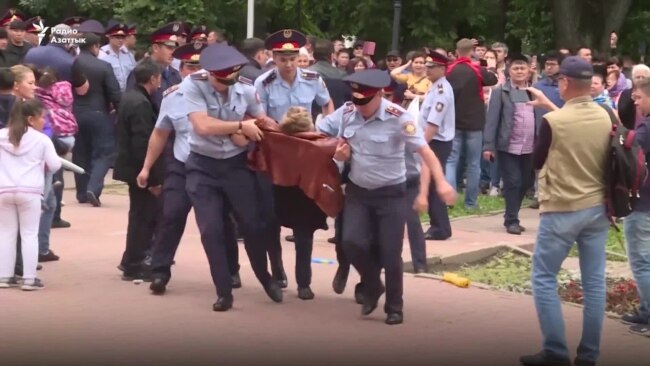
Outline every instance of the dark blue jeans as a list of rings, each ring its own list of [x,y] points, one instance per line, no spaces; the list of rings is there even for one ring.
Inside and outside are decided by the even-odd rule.
[[[93,192],[98,199],[103,189],[105,177],[113,162],[115,150],[115,133],[113,123],[107,114],[99,111],[84,112],[76,113],[79,130],[73,150],[73,162],[85,169],[87,174],[81,175],[75,173],[76,192],[77,198],[80,202],[86,202],[86,192]]]
[[[516,155],[501,151],[498,154],[499,167],[503,181],[503,195],[505,199],[506,209],[504,216],[504,226],[519,224],[519,220],[518,216],[520,208],[526,193],[533,183],[533,165],[532,154]]]

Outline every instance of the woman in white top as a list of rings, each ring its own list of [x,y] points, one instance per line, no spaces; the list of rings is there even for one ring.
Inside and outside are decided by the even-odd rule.
[[[43,193],[45,169],[56,172],[61,166],[61,162],[50,139],[42,131],[44,124],[44,110],[37,98],[15,102],[6,128],[0,129],[0,288],[17,287],[18,282],[14,275],[16,253],[16,232],[20,233],[22,245],[23,281],[22,289],[27,291],[42,289],[44,284],[36,277],[38,260],[38,231],[41,212],[41,202]]]

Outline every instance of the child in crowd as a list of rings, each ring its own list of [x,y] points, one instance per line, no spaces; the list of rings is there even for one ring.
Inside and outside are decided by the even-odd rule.
[[[36,71],[37,87],[35,93],[37,98],[41,101],[47,110],[46,117],[46,124],[52,128],[53,137],[65,146],[70,151],[74,144],[74,136],[78,130],[76,119],[72,112],[73,95],[72,90],[72,85],[67,81],[59,81],[55,70],[49,67]]]
[[[50,139],[42,132],[44,125],[44,110],[42,104],[36,98],[15,102],[6,128],[0,129],[0,288],[17,287],[18,281],[14,274],[16,253],[17,232],[19,232],[22,244],[23,278],[22,289],[26,291],[38,290],[44,288],[42,282],[36,277],[38,261],[39,246],[37,238],[41,213],[41,206],[45,177],[45,170],[52,172],[61,168],[61,162]]]

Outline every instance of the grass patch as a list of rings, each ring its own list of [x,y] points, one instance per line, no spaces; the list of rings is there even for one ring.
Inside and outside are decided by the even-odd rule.
[[[448,209],[449,218],[454,218],[477,215],[483,215],[498,211],[505,211],[505,202],[504,198],[499,196],[495,197],[487,195],[478,195],[478,209],[466,209],[464,204],[465,200],[465,193],[459,193],[454,207]],[[532,202],[525,197],[522,207],[527,207]],[[429,218],[426,213],[421,216],[421,221],[429,222]]]
[[[626,256],[627,254],[624,247],[625,239],[622,227],[618,228],[622,230],[619,232],[612,228],[609,229],[608,236],[606,244],[606,251]],[[619,256],[613,255],[608,255],[606,260],[613,261],[624,262],[627,260]],[[577,245],[574,245],[569,253],[569,257],[578,257],[578,250]]]
[[[472,281],[489,285],[495,289],[527,294],[532,294],[532,286],[531,282],[532,272],[532,259],[525,255],[508,250],[503,250],[495,255],[477,263],[467,264],[457,268],[445,267],[434,269],[435,273],[440,275],[444,272],[453,272]],[[607,311],[614,312],[620,315],[631,311],[640,305],[635,280],[619,278],[607,278],[606,285],[607,291],[606,295]],[[563,301],[579,304],[583,304],[583,292],[579,274],[562,269],[558,275],[558,294]]]

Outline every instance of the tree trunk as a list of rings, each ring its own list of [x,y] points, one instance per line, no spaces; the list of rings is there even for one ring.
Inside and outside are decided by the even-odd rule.
[[[553,11],[557,48],[576,48],[580,46],[582,41],[579,32],[579,27],[581,18],[577,6],[576,0],[553,0]]]
[[[603,0],[604,20],[604,31],[598,44],[600,51],[605,52],[610,51],[610,36],[612,31],[613,31],[618,33],[623,24],[632,4],[632,0],[616,0],[618,1]]]

